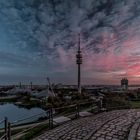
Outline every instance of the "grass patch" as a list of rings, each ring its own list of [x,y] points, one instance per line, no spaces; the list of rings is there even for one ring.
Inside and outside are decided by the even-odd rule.
[[[35,137],[41,134],[46,130],[48,129],[48,124],[44,124],[40,125],[32,129],[23,136],[19,139],[21,140],[30,140]]]
[[[131,104],[131,108],[140,108],[140,101],[131,101],[130,104]]]
[[[4,133],[0,132],[0,139],[2,137]]]

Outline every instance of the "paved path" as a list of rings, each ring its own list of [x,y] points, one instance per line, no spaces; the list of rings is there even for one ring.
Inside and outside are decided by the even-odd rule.
[[[38,137],[33,140],[129,140],[127,139],[132,140],[136,138],[139,140],[140,140],[140,121],[138,121],[140,117],[140,110],[132,109],[134,110],[122,110],[107,112],[101,113],[97,115],[89,117],[83,118],[77,119],[79,120],[74,120],[62,125],[55,128],[53,130],[47,131],[45,133]]]

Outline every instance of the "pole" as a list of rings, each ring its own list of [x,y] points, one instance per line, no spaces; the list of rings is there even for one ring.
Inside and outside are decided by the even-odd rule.
[[[52,106],[50,110],[50,116],[51,114],[50,118],[51,116],[51,130],[53,127],[53,115]]]
[[[7,132],[8,124],[8,120],[6,116],[5,118],[5,122],[4,120],[5,124],[5,140],[7,140]]]
[[[52,106],[49,110],[49,128],[52,129],[53,127],[53,117]]]
[[[8,126],[8,140],[11,140],[11,123],[9,121]]]
[[[79,104],[77,104],[76,107],[76,118],[79,118]]]
[[[51,128],[51,124],[50,115],[50,108],[48,112],[49,118],[49,130]]]
[[[102,97],[100,100],[100,101],[101,106],[100,104],[102,110],[103,105],[102,102]]]

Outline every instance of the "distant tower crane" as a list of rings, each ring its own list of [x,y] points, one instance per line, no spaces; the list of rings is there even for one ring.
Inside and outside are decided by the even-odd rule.
[[[53,90],[52,85],[48,76],[47,79],[50,91],[51,91],[52,96],[54,96],[55,98],[56,95]]]

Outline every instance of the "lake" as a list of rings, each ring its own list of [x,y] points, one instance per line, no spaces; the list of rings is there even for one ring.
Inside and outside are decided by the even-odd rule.
[[[39,108],[35,108],[37,107],[29,109],[19,107],[13,104],[9,103],[5,104],[0,104],[0,121],[4,119],[6,117],[7,117],[9,122],[15,122],[17,120],[21,120],[29,117],[30,119],[24,120],[18,123],[19,124],[23,123],[32,122],[40,118],[41,117],[42,117],[46,116],[46,112],[43,109]],[[5,124],[0,124],[0,128],[2,128],[4,125]],[[30,118],[30,117],[32,117],[33,118]],[[36,114],[40,114],[38,115]],[[36,115],[38,116],[34,116]],[[35,117],[33,117],[31,116],[33,116]]]

